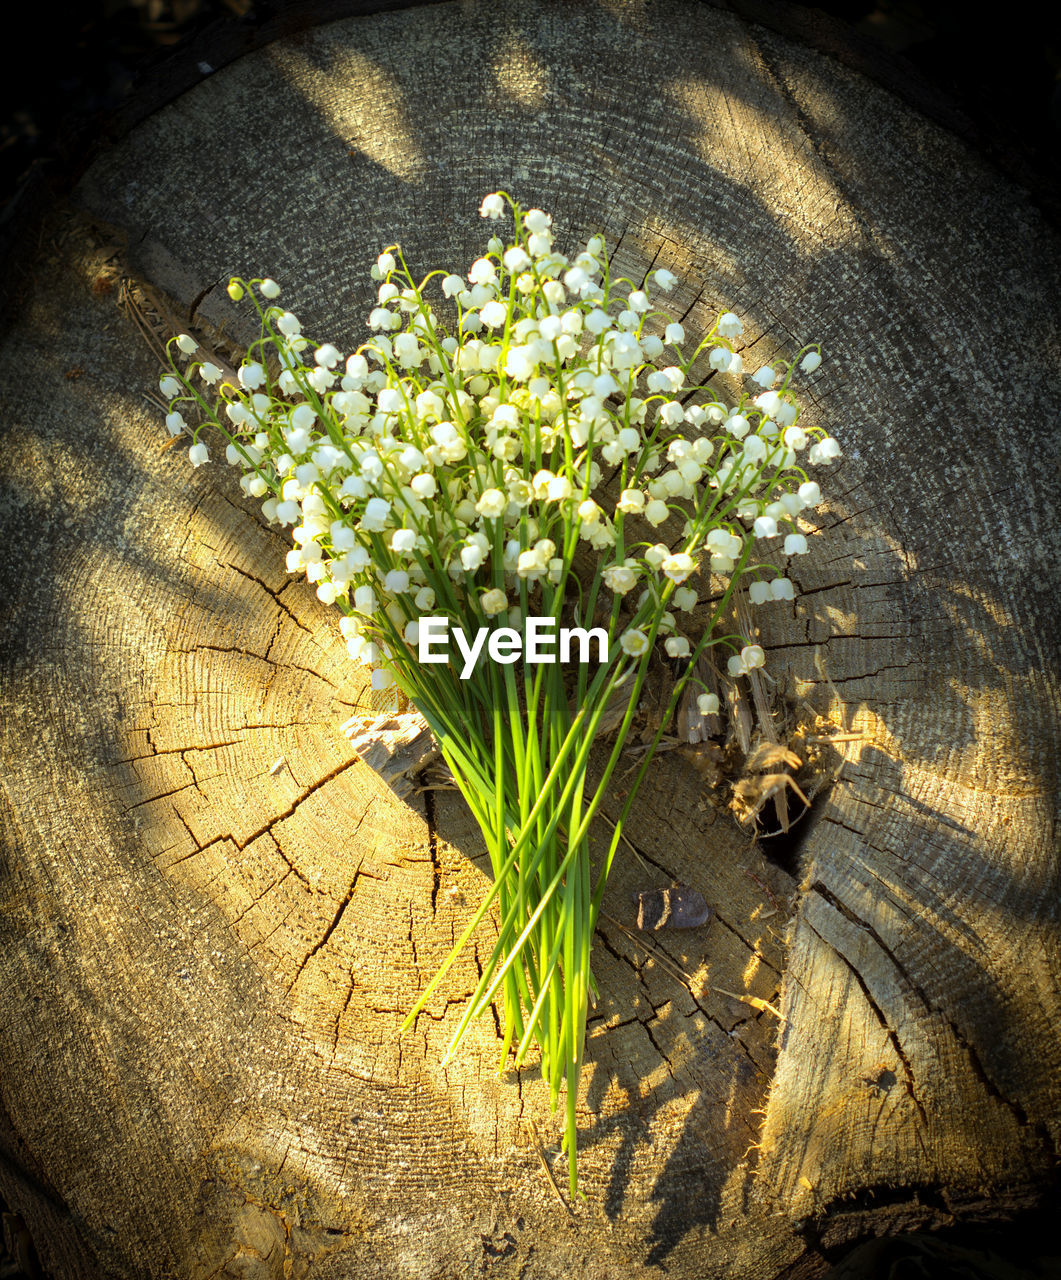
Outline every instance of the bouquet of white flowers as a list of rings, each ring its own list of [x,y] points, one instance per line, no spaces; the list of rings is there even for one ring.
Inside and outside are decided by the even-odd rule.
[[[229,284],[234,301],[249,293],[261,317],[261,334],[230,385],[187,334],[170,344],[172,371],[161,380],[172,434],[191,432],[193,466],[207,461],[206,423],[222,432],[246,493],[262,500],[265,518],[292,529],[288,571],[305,573],[322,601],[339,606],[351,658],[371,668],[373,689],[395,686],[421,711],[487,842],[494,882],[450,955],[409,1013],[408,1027],[495,901],[500,935],[446,1053],[454,1051],[470,1022],[504,992],[502,1063],[518,1066],[536,1045],[555,1108],[566,1085],[566,1142],[572,1195],[576,1190],[576,1098],[592,978],[590,941],[629,809],[668,720],[708,645],[725,645],[733,679],[764,663],[762,647],[716,631],[736,592],[747,582],[751,603],[793,599],[793,583],[761,558],[759,547],[782,544],[785,557],[807,552],[796,518],[822,497],[800,462],[827,463],[840,449],[819,427],[804,426],[790,385],[796,365],[809,374],[821,361],[816,347],[753,375],[754,390],[727,404],[710,385],[716,373],[742,376],[739,318],[727,311],[690,352],[684,330],[650,296],[674,288],[674,275],[657,269],[642,283],[612,278],[603,239],[595,235],[572,260],[556,251],[550,216],[493,193],[479,211],[489,219],[515,218],[510,243],[495,237],[465,276],[434,271],[418,284],[395,245],[377,260],[378,304],[368,317],[373,336],[347,359],[332,345],[313,346],[269,279]],[[660,646],[677,666],[669,708],[636,774],[602,859],[591,864],[588,835],[631,728],[650,662]],[[590,755],[607,710],[619,721],[603,764],[590,776]],[[428,299],[437,276],[449,315],[445,323]],[[702,686],[700,712],[718,710],[717,696]]]

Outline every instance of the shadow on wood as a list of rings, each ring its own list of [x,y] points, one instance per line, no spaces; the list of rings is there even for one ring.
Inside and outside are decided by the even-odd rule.
[[[181,450],[163,451],[151,358],[97,282],[100,254],[65,216],[49,223],[33,296],[4,343],[3,894],[0,1016],[6,1052],[0,1193],[25,1219],[45,1266],[58,1276],[422,1277],[476,1274],[747,1277],[824,1270],[828,1251],[866,1235],[1024,1208],[1053,1175],[1058,1131],[1056,778],[1056,475],[1046,470],[1058,390],[1047,356],[1056,326],[1056,245],[1022,199],[957,142],[851,71],[727,13],[669,1],[658,6],[450,5],[352,19],[284,40],[205,81],[100,158],[77,191],[78,206],[126,235],[133,269],[201,318],[239,335],[242,322],[215,285],[232,273],[275,275],[311,334],[351,344],[371,300],[366,268],[394,238],[423,272],[476,257],[485,234],[474,213],[484,192],[502,187],[553,212],[561,240],[603,230],[624,275],[666,265],[683,281],[673,299],[691,334],[726,306],[745,318],[749,367],[820,338],[828,360],[811,385],[812,411],[846,446],[810,555],[792,566],[798,600],[758,615],[769,663],[788,693],[863,734],[802,832],[797,884],[704,798],[701,778],[672,754],[656,762],[628,829],[648,866],[699,888],[718,913],[708,932],[642,941],[620,925],[646,870],[632,858],[617,874],[594,959],[601,986],[579,1098],[586,1203],[569,1219],[546,1184],[524,1121],[534,1120],[549,1157],[559,1133],[534,1073],[497,1080],[495,1027],[484,1018],[446,1070],[437,1064],[477,972],[473,949],[407,1038],[396,1030],[483,889],[477,832],[454,797],[404,806],[356,758],[337,726],[366,701],[330,613],[283,571],[284,538],[266,529],[220,465],[191,471]],[[780,1003],[778,1020],[719,991]]]

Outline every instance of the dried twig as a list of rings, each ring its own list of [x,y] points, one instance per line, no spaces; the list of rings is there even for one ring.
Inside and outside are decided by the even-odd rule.
[[[718,987],[712,987],[711,990],[761,1011],[770,1012],[782,1021],[785,1021],[785,1017],[777,1007],[762,999],[748,994],[743,995],[731,992]]]
[[[818,646],[815,650],[814,660],[816,669],[819,675],[825,682],[838,707],[838,716],[841,729],[846,732],[848,728],[845,717],[845,706],[827,670],[822,647]]]
[[[536,1152],[548,1182],[556,1198],[564,1209],[568,1216],[574,1218],[574,1213],[560,1191],[545,1155],[544,1149],[533,1120],[528,1118],[524,1121],[534,1144]]]
[[[688,975],[664,952],[642,935],[632,930],[615,918],[601,912],[599,918],[604,919],[624,933],[647,952],[649,956],[682,985],[697,1002],[699,996],[693,989]]]

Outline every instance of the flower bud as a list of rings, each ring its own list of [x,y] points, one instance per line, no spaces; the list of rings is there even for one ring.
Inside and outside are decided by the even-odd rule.
[[[645,517],[653,527],[657,527],[666,521],[669,515],[669,510],[666,503],[658,499],[654,499],[646,505],[644,512]]]
[[[494,588],[483,593],[480,597],[480,604],[486,616],[495,616],[508,609],[508,602],[504,591]]]

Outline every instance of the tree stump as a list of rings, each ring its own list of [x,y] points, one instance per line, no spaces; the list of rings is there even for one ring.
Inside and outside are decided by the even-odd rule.
[[[730,12],[690,3],[569,5],[504,0],[359,15],[284,39],[218,70],[100,156],[75,193],[75,205],[126,236],[132,272],[176,300],[183,325],[245,333],[220,284],[231,274],[272,274],[311,335],[354,346],[372,299],[367,267],[394,240],[417,270],[467,266],[488,235],[475,214],[483,193],[500,188],[554,213],[561,247],[601,230],[625,275],[667,266],[691,335],[726,307],[743,316],[750,362],[820,339],[827,361],[810,384],[813,413],[845,446],[809,556],[792,564],[799,597],[756,615],[779,695],[846,726],[833,782],[794,831],[788,867],[716,805],[705,777],[678,751],[658,757],[628,829],[637,850],[615,872],[594,954],[601,999],[593,1013],[579,1098],[582,1205],[562,1206],[541,1167],[559,1161],[560,1126],[534,1069],[497,1079],[495,1024],[484,1019],[445,1070],[440,1056],[476,975],[477,954],[466,954],[408,1036],[397,1028],[484,890],[480,838],[457,796],[430,791],[399,801],[337,730],[367,699],[329,610],[284,571],[285,537],[265,527],[222,463],[192,471],[150,402],[158,366],[114,301],[102,253],[64,219],[51,222],[30,298],[4,343],[3,873],[0,1020],[5,1044],[0,1188],[55,1277],[605,1277],[814,1276],[844,1243],[872,1234],[1008,1214],[1035,1203],[1053,1177],[1058,1143],[1057,585],[1056,242],[1026,200],[958,141],[863,75]],[[630,894],[677,880],[699,887],[717,914],[709,930],[645,937],[632,928]]]

